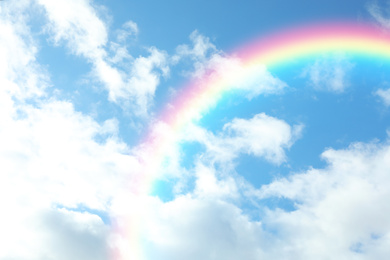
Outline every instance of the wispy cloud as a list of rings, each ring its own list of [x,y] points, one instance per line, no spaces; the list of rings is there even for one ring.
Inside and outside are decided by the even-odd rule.
[[[386,106],[390,106],[390,89],[378,89],[374,94],[380,97],[382,101],[385,105]]]
[[[122,26],[122,28],[116,31],[117,35],[117,41],[120,42],[125,42],[129,37],[134,36],[134,37],[138,35],[139,31],[138,25],[133,21],[130,20],[130,21],[125,22]]]
[[[353,64],[343,55],[339,54],[321,58],[316,60],[313,64],[305,68],[301,76],[308,78],[310,83],[315,89],[325,91],[340,93],[344,92],[349,85],[349,73],[353,67]]]
[[[369,12],[378,23],[385,28],[389,29],[390,27],[390,3],[389,1],[385,2],[387,3],[386,8],[377,3],[379,2],[377,1],[372,1],[367,4],[367,8]]]
[[[228,82],[230,82],[230,88],[233,90],[239,90],[239,94],[243,95],[249,99],[256,97],[262,94],[277,94],[287,87],[286,83],[271,74],[264,65],[253,66],[249,68],[245,66],[241,60],[237,57],[227,54],[220,50],[211,42],[209,38],[201,34],[197,30],[190,34],[191,46],[186,44],[178,46],[176,53],[172,59],[176,62],[188,59],[192,61],[193,67],[187,74],[195,78],[201,78],[207,73],[211,78],[212,76],[224,78]],[[246,75],[238,78],[237,75]]]

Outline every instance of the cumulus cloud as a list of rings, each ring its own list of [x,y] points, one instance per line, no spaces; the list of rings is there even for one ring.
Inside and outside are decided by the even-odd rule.
[[[108,24],[100,17],[97,6],[88,0],[78,1],[58,1],[55,3],[51,1],[39,0],[38,2],[44,9],[48,19],[46,27],[48,32],[52,35],[53,40],[56,45],[65,44],[72,53],[86,58],[92,65],[92,78],[103,85],[108,90],[108,99],[113,102],[118,104],[135,115],[140,116],[147,116],[149,108],[152,103],[155,92],[162,76],[167,76],[169,71],[169,65],[167,61],[167,54],[154,47],[148,48],[149,56],[145,57],[141,56],[134,59],[128,52],[126,46],[126,40],[129,36],[138,34],[138,27],[135,22],[129,21],[123,24],[122,28],[117,33],[117,38],[118,42],[108,42]],[[123,66],[124,61],[128,66]],[[114,54],[110,57],[110,52]]]
[[[24,10],[31,7],[30,3],[26,1],[21,1],[18,3],[5,3],[0,10],[2,14],[0,18],[0,53],[1,57],[0,64],[0,78],[1,92],[6,92],[1,97],[2,101],[0,107],[14,102],[10,100],[4,100],[10,95],[19,100],[24,100],[39,97],[44,95],[44,91],[49,85],[49,80],[44,70],[36,61],[37,46],[31,35],[30,29],[22,25],[29,19],[29,15]]]
[[[147,116],[149,107],[152,103],[155,92],[160,82],[160,76],[168,76],[169,72],[169,65],[167,61],[168,54],[155,48],[149,48],[150,55],[146,57],[140,56],[132,61],[132,65],[128,73],[123,72],[117,68],[110,65],[106,62],[101,60],[95,63],[94,74],[108,87],[109,93],[108,97],[110,101],[112,101],[121,105],[125,108],[131,108],[133,114],[140,116]]]
[[[247,217],[241,214],[240,209],[231,204],[215,200],[204,200],[189,196],[184,196],[178,198],[171,202],[167,203],[156,202],[153,206],[153,210],[146,220],[148,224],[144,234],[146,235],[145,240],[149,250],[145,251],[148,259],[153,259],[157,258],[162,259],[217,259],[221,258],[226,259],[261,259],[264,255],[258,245],[264,245],[268,243],[262,234],[261,224],[249,221]]]
[[[390,106],[390,89],[378,89],[374,94],[380,97],[382,101],[387,107]]]
[[[118,127],[115,117],[100,124],[89,116],[77,111],[70,102],[48,97],[46,90],[50,82],[48,73],[35,61],[38,47],[32,38],[28,23],[29,19],[27,10],[33,7],[29,1],[8,1],[0,8],[0,51],[2,55],[0,78],[1,87],[0,92],[0,162],[2,169],[0,176],[0,203],[3,209],[0,218],[0,243],[0,259],[107,259],[108,255],[107,235],[109,230],[107,220],[110,210],[111,200],[120,189],[129,175],[129,165],[137,166],[137,162],[131,154],[130,148],[118,138]],[[81,51],[93,56],[90,51],[80,47]],[[105,181],[109,177],[110,182]]]
[[[57,247],[61,244],[64,250],[74,255],[75,259],[90,259],[83,256],[76,257],[77,252],[71,253],[78,248],[89,245],[89,237],[93,246],[79,250],[88,252],[92,256],[94,248],[105,241],[106,237],[103,233],[96,233],[86,234],[85,244],[79,244],[76,248],[72,242],[72,233],[65,234],[68,242],[61,240],[62,235],[56,231],[66,232],[67,226],[60,230],[47,226],[50,222],[43,222],[41,228],[35,230],[36,223],[50,208],[55,216],[61,217],[57,211],[57,207],[66,207],[73,210],[66,217],[72,217],[72,212],[77,211],[80,206],[84,207],[88,210],[95,209],[109,214],[110,202],[122,185],[123,181],[128,178],[128,168],[130,164],[136,165],[135,159],[130,156],[128,147],[116,139],[112,120],[100,126],[90,118],[74,111],[72,105],[66,102],[50,101],[38,108],[18,107],[23,110],[23,118],[17,119],[10,119],[6,122],[2,121],[0,139],[2,143],[0,150],[0,161],[3,171],[1,178],[1,203],[7,210],[1,215],[2,230],[10,230],[0,235],[0,241],[7,240],[11,247],[4,246],[2,256],[17,257],[21,251],[26,255],[26,259],[36,259],[31,256],[37,255],[37,259],[43,258],[47,250],[54,248],[48,246],[55,236],[58,241]],[[107,229],[100,216],[94,215],[90,220],[102,222],[97,224],[99,229]],[[69,228],[87,228],[90,224],[83,222],[74,224],[69,223]],[[13,251],[13,245],[24,245],[27,242],[29,246],[18,252],[17,248]],[[10,233],[15,235],[12,240],[8,237]],[[30,241],[43,241],[36,244]],[[99,136],[103,143],[96,140]],[[101,236],[96,240],[95,235]],[[43,230],[49,234],[42,234]],[[74,235],[79,234],[76,229]],[[104,181],[110,178],[110,182]],[[100,241],[97,245],[94,241]]]
[[[277,231],[285,242],[285,252],[290,254],[290,258],[299,259],[315,258],[320,259],[331,258],[335,256],[342,259],[364,259],[383,258],[388,252],[390,226],[386,216],[390,214],[390,209],[386,200],[389,195],[388,186],[390,181],[389,166],[390,146],[388,140],[384,143],[356,143],[343,150],[327,149],[322,156],[328,163],[328,167],[321,169],[311,169],[306,172],[294,174],[288,178],[282,178],[262,187],[259,192],[260,198],[275,197],[282,197],[292,200],[295,204],[296,210],[290,212],[280,211],[270,211],[267,220]]]
[[[389,168],[390,144],[386,141],[382,143],[355,143],[345,149],[340,150],[328,149],[321,155],[327,162],[327,167],[320,169],[311,169],[298,173],[293,173],[288,177],[277,179],[257,190],[240,194],[237,190],[243,188],[237,179],[218,179],[214,169],[202,166],[198,168],[199,176],[195,185],[194,192],[178,196],[171,201],[165,203],[157,199],[149,204],[149,214],[144,218],[143,235],[146,255],[151,259],[158,256],[162,259],[213,259],[221,257],[225,259],[325,259],[335,258],[344,259],[385,259],[389,253],[389,242],[390,226],[388,220],[390,209],[387,202],[389,195],[388,187],[390,183]],[[228,193],[262,200],[282,197],[294,203],[294,209],[287,211],[281,208],[266,208],[265,214],[257,221],[250,219],[239,207],[239,202],[231,199]]]
[[[302,76],[309,79],[309,82],[315,89],[325,91],[340,93],[344,92],[349,85],[348,74],[353,67],[353,64],[348,61],[347,58],[342,55],[335,55],[333,56],[325,57],[318,59],[311,65],[304,69]]]
[[[194,126],[188,130],[190,132],[185,134],[186,138],[195,140],[203,144],[207,147],[208,152],[216,161],[229,161],[237,157],[240,153],[253,155],[258,157],[262,157],[275,164],[279,164],[286,161],[285,149],[289,149],[296,139],[300,137],[304,125],[296,125],[292,127],[284,121],[267,115],[261,112],[250,119],[246,119],[234,118],[231,122],[224,125],[223,130],[220,134],[215,135],[202,128]]]
[[[109,258],[109,249],[107,243],[107,238],[109,233],[109,229],[98,216],[87,212],[82,213],[63,209],[59,209],[41,213],[39,217],[41,221],[40,227],[43,228],[44,235],[46,243],[45,245],[46,249],[45,255],[49,258],[61,260],[73,259],[77,260],[92,259],[104,260]]]
[[[51,34],[55,43],[57,44],[64,42],[74,54],[81,55],[91,60],[101,59],[106,54],[103,48],[106,44],[108,39],[107,32],[107,26],[99,17],[95,9],[90,0],[72,1],[61,1],[37,0],[38,4],[43,6],[50,22],[47,25],[47,29]]]

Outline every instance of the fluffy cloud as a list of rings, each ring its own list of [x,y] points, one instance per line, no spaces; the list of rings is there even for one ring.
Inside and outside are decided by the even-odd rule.
[[[292,127],[282,120],[261,113],[256,115],[250,119],[246,119],[234,118],[231,122],[224,125],[222,133],[215,135],[200,127],[192,126],[184,135],[187,140],[194,140],[204,144],[207,148],[207,152],[214,160],[227,162],[237,157],[240,153],[249,154],[259,157],[262,157],[273,163],[279,164],[286,161],[286,158],[284,150],[290,148],[297,138],[299,138],[303,127],[302,125],[296,125]]]
[[[108,90],[108,99],[120,105],[127,110],[131,110],[132,114],[139,116],[147,116],[149,107],[152,103],[155,91],[160,82],[160,77],[168,75],[169,69],[166,53],[153,47],[148,49],[150,55],[146,57],[141,56],[135,59],[127,52],[126,43],[126,38],[131,35],[136,35],[138,32],[137,24],[131,21],[126,22],[117,33],[117,37],[118,43],[112,42],[108,43],[108,25],[99,17],[98,7],[88,0],[78,1],[58,1],[55,3],[51,1],[39,0],[38,3],[43,7],[48,18],[47,30],[52,36],[55,44],[59,44],[64,43],[73,54],[82,56],[88,60],[92,65],[92,78],[103,85]],[[109,52],[113,52],[113,57],[110,57]],[[124,61],[127,66],[122,69]]]
[[[107,240],[108,228],[97,215],[66,210],[64,209],[49,209],[37,211],[31,211],[24,208],[28,205],[16,205],[23,206],[23,211],[17,212],[4,212],[0,226],[6,234],[1,236],[0,240],[2,244],[0,251],[0,259],[21,259],[25,260],[38,259],[108,259],[109,252],[106,240]]]
[[[386,198],[390,195],[387,188],[390,183],[389,165],[390,147],[389,142],[381,143],[356,143],[344,150],[336,150],[330,149],[324,152],[322,156],[328,163],[328,167],[324,169],[311,169],[306,172],[295,174],[290,177],[277,180],[268,185],[262,187],[258,194],[260,198],[277,197],[282,197],[292,200],[295,204],[296,209],[292,212],[276,211],[270,211],[266,221],[275,228],[285,242],[285,247],[293,259],[305,259],[309,258],[326,259],[335,256],[342,259],[364,259],[383,258],[388,252],[390,228],[387,217],[390,213],[390,209]]]
[[[141,56],[133,60],[129,74],[108,64],[107,62],[100,60],[95,63],[94,73],[107,87],[109,91],[109,100],[117,103],[121,105],[125,108],[131,108],[133,114],[140,116],[146,116],[148,112],[149,107],[153,100],[154,94],[160,82],[160,76],[167,76],[169,72],[169,66],[167,62],[167,55],[166,53],[155,48],[149,48],[150,55],[146,57]]]
[[[37,47],[31,35],[30,29],[23,24],[29,19],[29,15],[25,12],[26,8],[31,8],[29,1],[21,1],[17,3],[5,3],[0,10],[2,14],[0,18],[0,53],[1,57],[0,64],[0,83],[1,87],[0,91],[5,93],[1,95],[2,102],[0,102],[3,112],[6,105],[10,105],[13,101],[5,99],[10,95],[20,101],[23,101],[30,98],[35,98],[44,95],[44,91],[49,85],[47,76],[43,68],[39,66],[36,60]]]
[[[126,145],[117,140],[113,132],[112,121],[99,125],[90,118],[74,111],[71,104],[65,102],[53,101],[43,104],[40,108],[18,107],[23,110],[23,118],[17,119],[11,119],[1,125],[0,138],[2,145],[0,149],[0,162],[2,166],[2,171],[0,188],[1,192],[1,203],[7,210],[1,216],[1,225],[5,225],[4,230],[10,230],[0,235],[0,241],[8,241],[9,247],[4,246],[0,257],[16,257],[22,252],[26,254],[24,259],[41,259],[47,252],[61,245],[63,250],[68,252],[78,259],[87,259],[84,254],[94,255],[90,250],[105,242],[107,231],[95,233],[93,230],[89,231],[89,226],[96,222],[97,228],[104,230],[108,228],[99,216],[91,214],[83,223],[70,223],[59,230],[49,226],[50,222],[41,223],[39,228],[35,229],[38,220],[50,213],[53,221],[63,221],[55,218],[65,218],[72,217],[81,205],[88,210],[95,209],[109,214],[110,202],[128,177],[129,165],[136,166],[136,161],[128,155],[129,151]],[[85,228],[85,244],[76,245],[71,243],[73,234],[82,236]],[[64,217],[56,208],[66,207],[72,210]],[[25,245],[30,244],[22,250],[12,248],[16,245]],[[51,243],[44,241],[52,241],[56,237],[56,246],[50,247]],[[63,234],[58,232],[73,232],[74,227],[82,231]],[[88,247],[90,242],[94,245],[87,248],[82,249],[83,245]],[[101,142],[95,141],[98,137],[105,141]],[[78,247],[83,256],[76,253]],[[9,234],[15,234],[15,237],[9,238]],[[110,182],[104,181],[110,178]],[[30,241],[42,241],[36,243]],[[59,256],[55,259],[63,259]],[[88,224],[89,219],[93,222]],[[48,233],[42,234],[43,230]]]
[[[193,192],[178,196],[170,202],[162,202],[157,199],[150,203],[149,214],[144,219],[143,236],[146,255],[151,259],[158,256],[162,259],[213,259],[221,257],[225,259],[315,259],[328,259],[336,257],[340,259],[385,259],[389,253],[389,242],[390,226],[388,220],[390,209],[387,202],[389,195],[388,187],[390,183],[389,168],[390,145],[388,141],[382,143],[356,143],[343,150],[328,149],[321,156],[329,163],[324,169],[310,169],[304,172],[292,174],[288,177],[275,180],[257,190],[240,194],[237,190],[243,188],[237,179],[221,179],[212,168],[202,166],[197,169],[198,175]],[[259,221],[252,220],[239,209],[240,201],[255,198],[259,201],[282,197],[294,202],[294,209],[290,211],[267,208]],[[246,197],[232,200],[232,196],[228,193]]]
[[[154,204],[153,210],[146,220],[147,224],[145,242],[148,250],[145,250],[148,259],[199,259],[260,259],[264,255],[258,245],[263,245],[267,243],[265,238],[262,235],[261,224],[249,221],[247,217],[241,214],[240,209],[231,204],[222,201],[214,200],[204,200],[188,196],[184,196],[178,198],[171,202],[165,203],[158,202]]]
[[[90,0],[75,1],[61,1],[37,0],[39,4],[45,8],[50,23],[47,24],[47,28],[53,36],[53,39],[57,45],[62,41],[65,43],[72,52],[78,55],[82,55],[91,60],[101,59],[106,54],[103,48],[107,42],[107,30],[106,25],[99,17]]]
[[[331,57],[324,57],[315,61],[312,65],[308,67],[303,71],[302,76],[308,78],[310,83],[315,89],[339,93],[343,92],[349,85],[348,78],[348,72],[353,68],[353,64],[348,61],[343,55],[335,55]]]
[[[108,259],[108,224],[104,218],[109,214],[110,202],[128,178],[129,174],[129,165],[137,166],[135,159],[130,155],[131,151],[117,136],[118,129],[116,119],[110,119],[102,123],[97,122],[89,116],[76,111],[71,103],[47,96],[46,88],[49,84],[49,77],[36,61],[37,45],[30,35],[27,10],[33,7],[29,1],[5,2],[0,11],[0,51],[2,55],[0,78],[1,86],[0,119],[0,162],[2,169],[0,176],[0,203],[3,209],[0,218],[0,244],[0,259]],[[82,52],[92,53],[81,47]],[[111,181],[105,182],[108,177]]]

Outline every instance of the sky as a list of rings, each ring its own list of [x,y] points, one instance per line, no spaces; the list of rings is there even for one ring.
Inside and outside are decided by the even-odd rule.
[[[343,1],[275,0],[142,1],[72,0],[2,0],[0,7],[0,260],[165,260],[354,259],[386,259],[390,253],[390,92],[390,56],[358,55],[345,49],[322,52],[277,63],[248,65],[241,54],[251,46],[289,29],[331,22],[335,29],[342,24],[364,24],[384,35],[390,34],[390,1],[350,0]]]

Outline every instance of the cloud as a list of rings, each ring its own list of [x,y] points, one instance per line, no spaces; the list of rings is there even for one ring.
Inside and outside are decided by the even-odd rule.
[[[38,3],[44,7],[50,23],[47,24],[47,30],[52,34],[54,42],[58,44],[63,41],[74,54],[83,56],[91,60],[102,59],[105,54],[103,47],[106,45],[108,38],[107,26],[99,17],[95,9],[92,5],[91,1],[87,0],[75,1],[76,0],[66,1],[57,1],[55,2],[47,0],[37,0]]]
[[[389,167],[390,146],[388,140],[384,143],[354,143],[349,148],[342,150],[327,149],[321,156],[328,162],[328,167],[321,169],[311,169],[306,172],[294,174],[287,178],[282,178],[262,187],[259,192],[260,198],[283,197],[293,201],[296,209],[292,213],[279,210],[270,211],[266,220],[270,226],[274,227],[284,242],[284,248],[289,248],[289,254],[296,259],[304,259],[311,258],[324,259],[336,256],[342,259],[350,259],[354,257],[359,257],[363,259],[382,258],[388,253],[390,226],[386,217],[390,212],[386,197],[390,195],[387,188],[390,182]]]
[[[44,95],[44,91],[49,85],[49,81],[44,69],[36,62],[36,54],[38,49],[34,40],[31,36],[30,29],[23,24],[30,18],[28,13],[25,12],[26,8],[32,8],[29,2],[25,1],[21,1],[17,3],[4,3],[1,10],[0,23],[0,56],[2,57],[0,61],[0,82],[2,95],[0,95],[2,100],[1,104],[2,110],[7,109],[3,106],[10,105],[15,101],[10,100],[6,100],[10,95],[20,101],[23,101],[27,99],[40,97]]]
[[[92,214],[63,210],[65,209],[48,209],[34,212],[25,210],[13,215],[10,220],[2,218],[2,222],[6,220],[8,222],[0,224],[3,231],[6,235],[1,235],[2,248],[0,250],[0,259],[21,259],[25,260],[34,259],[42,259],[46,258],[53,259],[108,259],[109,252],[106,241],[108,228],[97,215]],[[10,212],[4,212],[7,218]],[[19,214],[24,214],[23,219]]]
[[[378,89],[374,94],[380,97],[382,101],[387,107],[390,106],[390,89]]]
[[[190,38],[192,46],[185,44],[179,45],[176,49],[176,55],[172,58],[177,61],[185,58],[189,58],[195,62],[194,66],[197,70],[201,64],[203,62],[207,59],[209,55],[212,55],[219,52],[214,44],[211,43],[209,38],[201,34],[196,30],[190,34]]]
[[[184,195],[179,195],[169,202],[165,202],[155,199],[148,204],[148,213],[143,220],[142,233],[147,258],[174,259],[213,259],[221,257],[227,259],[326,259],[337,257],[339,259],[385,259],[389,252],[389,242],[390,226],[388,222],[390,211],[387,200],[390,194],[387,187],[390,183],[389,165],[390,147],[389,140],[382,143],[355,143],[345,149],[340,150],[328,149],[321,155],[327,162],[327,167],[320,169],[311,169],[298,173],[293,173],[288,177],[277,179],[257,190],[252,189],[252,193],[240,192],[241,189],[249,189],[239,184],[239,180],[231,176],[221,179],[221,173],[217,173],[214,167],[204,166],[197,168],[197,179],[194,190]],[[250,219],[239,207],[241,201],[276,199],[282,197],[293,202],[294,208],[288,211],[281,208],[265,208],[258,221]],[[233,200],[229,193],[240,197]]]
[[[252,154],[256,156],[263,156],[268,160],[275,163],[279,163],[285,160],[284,148],[289,148],[300,135],[303,127],[302,125],[295,125],[293,128],[283,121],[269,116],[263,113],[255,115],[251,120],[235,119],[230,123],[224,126],[224,130],[230,133],[234,133],[236,139],[234,142],[237,148],[249,154]]]
[[[388,0],[387,3],[387,9],[382,8],[378,3],[377,1],[372,1],[367,4],[367,8],[369,12],[378,23],[385,28],[390,28],[390,15],[389,17],[390,11],[390,6]]]
[[[207,166],[200,161],[196,165],[194,170],[196,179],[195,183],[194,196],[208,200],[228,199],[227,198],[235,199],[239,199],[239,188],[234,178],[230,176],[223,176],[224,174],[217,171],[215,168]]]
[[[126,38],[130,36],[138,34],[138,27],[136,23],[132,21],[127,21],[117,33],[117,43],[108,41],[108,25],[101,19],[97,10],[97,6],[88,0],[76,1],[58,1],[54,4],[52,1],[38,0],[38,3],[43,6],[48,19],[46,27],[56,45],[65,44],[70,51],[74,54],[86,58],[88,62],[92,64],[92,72],[91,74],[93,81],[98,82],[104,86],[108,92],[108,100],[118,104],[124,109],[137,116],[147,116],[149,107],[153,102],[153,97],[162,76],[167,76],[169,72],[169,65],[167,61],[167,54],[154,47],[148,48],[149,56],[145,57],[141,56],[134,59],[128,52],[126,46]],[[110,57],[110,52],[114,54]]]
[[[132,155],[129,147],[119,139],[117,121],[115,117],[99,123],[89,116],[75,110],[73,104],[49,96],[47,89],[50,84],[49,74],[35,61],[38,47],[32,36],[28,25],[30,8],[35,8],[30,1],[6,1],[0,10],[0,50],[2,57],[0,61],[0,100],[0,162],[2,169],[0,176],[0,203],[2,207],[2,213],[0,217],[0,259],[107,259],[108,249],[107,239],[109,226],[105,217],[110,214],[111,201],[122,188],[129,176],[129,166],[134,169],[139,165]],[[94,53],[82,48],[88,54]]]
[[[224,84],[228,86],[232,90],[238,90],[237,94],[243,95],[249,99],[251,99],[261,94],[277,94],[287,87],[286,83],[275,77],[268,71],[265,65],[253,65],[249,67],[244,64],[242,60],[235,56],[226,54],[222,51],[217,49],[215,45],[211,43],[209,38],[201,34],[197,30],[190,34],[191,46],[185,44],[177,47],[176,54],[172,59],[176,62],[190,59],[193,64],[193,68],[187,74],[196,79],[209,78],[207,79],[219,78],[224,80]]]
[[[311,65],[305,68],[301,76],[309,79],[309,82],[315,89],[325,91],[340,93],[344,92],[349,85],[348,76],[349,71],[353,68],[353,64],[348,61],[347,58],[342,55],[332,55],[334,56],[325,57],[318,59]]]
[[[75,228],[71,222],[67,228],[63,225],[61,230],[48,226],[35,229],[37,222],[42,216],[36,216],[50,209],[55,215],[60,213],[58,207],[67,207],[70,212],[69,218],[82,206],[88,210],[98,210],[109,214],[111,201],[129,177],[129,165],[137,166],[135,159],[129,155],[129,148],[115,137],[115,123],[111,120],[101,125],[97,124],[89,117],[75,111],[70,103],[57,101],[49,101],[37,108],[20,106],[23,112],[23,118],[7,120],[0,125],[0,140],[2,144],[0,151],[0,162],[3,166],[0,188],[1,197],[0,201],[5,210],[1,217],[2,233],[0,237],[0,241],[8,241],[0,254],[0,258],[7,256],[17,257],[23,251],[27,259],[35,259],[31,256],[37,255],[37,259],[42,259],[48,250],[53,250],[61,245],[64,251],[71,253],[78,248],[83,252],[94,251],[88,253],[92,257],[97,250],[87,242],[89,238],[95,241],[94,235],[98,236],[99,244],[103,243],[107,237],[93,232],[87,236],[87,240],[75,247],[70,236],[79,234],[75,231],[67,234],[66,241],[62,241],[62,234],[56,233]],[[99,215],[92,214],[91,221],[100,220],[99,228],[108,229],[107,225],[102,222]],[[25,245],[27,242],[29,246],[18,251],[16,245]],[[90,259],[79,256],[74,252],[74,259]],[[79,228],[90,225],[83,222]],[[53,245],[53,236],[59,244]],[[10,240],[9,234],[16,234]],[[42,241],[34,244],[30,241]],[[44,224],[49,225],[49,221]]]
[[[109,259],[109,249],[107,243],[107,237],[109,233],[109,227],[96,215],[85,212],[84,213],[71,211],[64,209],[55,210],[44,212],[39,216],[42,222],[41,227],[45,233],[46,246],[45,255],[50,258],[61,260],[73,259],[77,260],[92,259],[97,259],[102,260]]]
[[[304,125],[296,125],[292,127],[282,120],[260,113],[249,119],[244,119],[236,118],[223,126],[223,131],[217,135],[215,135],[199,127],[194,126],[188,130],[190,132],[185,134],[186,138],[197,141],[203,144],[207,147],[207,151],[211,157],[218,161],[228,162],[237,157],[240,153],[253,155],[258,157],[262,157],[272,163],[279,164],[286,161],[285,149],[290,148],[293,143],[299,138]]]
[[[122,29],[117,30],[117,41],[120,42],[125,42],[129,36],[137,36],[139,32],[139,30],[138,26],[135,22],[130,20],[130,21],[125,22],[122,26]]]
[[[94,74],[102,81],[109,91],[108,99],[113,102],[120,104],[124,108],[131,108],[134,115],[140,116],[144,116],[148,115],[148,110],[153,100],[155,92],[160,82],[160,76],[169,76],[169,65],[167,61],[168,57],[167,53],[154,48],[148,48],[150,55],[146,57],[141,56],[133,60],[128,74],[110,65],[106,62],[101,60],[95,63]]]
[[[149,250],[145,251],[148,259],[153,259],[158,258],[163,260],[168,259],[229,259],[261,259],[263,255],[259,245],[263,245],[267,243],[262,235],[260,223],[249,222],[248,218],[242,215],[240,209],[231,204],[215,200],[204,200],[189,196],[184,196],[178,198],[171,202],[167,203],[156,202],[153,206],[152,212],[146,220],[147,224],[145,242]]]

